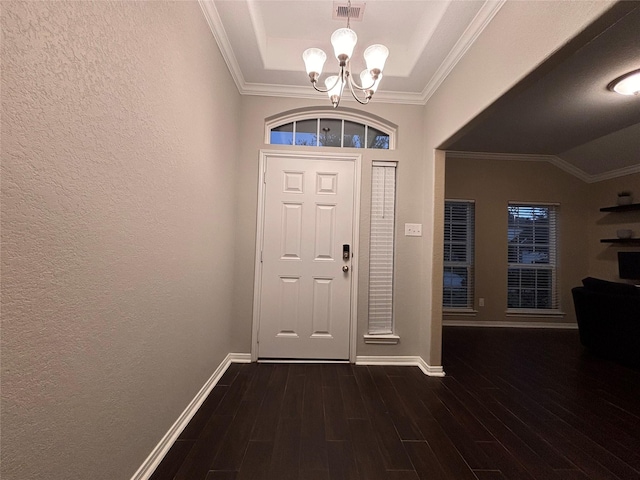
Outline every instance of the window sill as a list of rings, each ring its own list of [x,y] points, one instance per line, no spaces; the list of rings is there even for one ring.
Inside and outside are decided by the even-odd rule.
[[[377,344],[390,345],[394,345],[399,343],[400,337],[396,335],[392,334],[374,335],[368,334],[363,335],[365,344]]]
[[[557,318],[564,318],[566,315],[566,313],[560,310],[553,310],[531,309],[507,309],[505,313],[507,317],[534,317]]]
[[[478,312],[477,310],[460,308],[461,309],[443,309],[443,315],[450,316],[476,316]]]

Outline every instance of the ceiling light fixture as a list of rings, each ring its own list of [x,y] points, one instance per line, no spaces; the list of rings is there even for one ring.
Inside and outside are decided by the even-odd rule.
[[[623,95],[640,95],[640,69],[627,73],[617,78],[608,85],[609,90],[610,90]]]
[[[315,90],[328,94],[334,108],[338,107],[345,85],[348,85],[353,97],[361,104],[367,104],[377,89],[382,78],[382,73],[389,51],[384,45],[379,44],[371,45],[365,50],[364,55],[367,68],[360,73],[360,85],[353,78],[350,67],[350,60],[357,41],[357,35],[350,27],[351,2],[349,0],[347,8],[347,27],[338,29],[332,34],[331,39],[335,55],[339,62],[340,74],[327,77],[325,81],[325,89],[318,88],[317,83],[327,57],[324,51],[318,48],[310,48],[304,51],[302,55],[309,78]],[[355,90],[364,93],[364,101],[359,97]]]

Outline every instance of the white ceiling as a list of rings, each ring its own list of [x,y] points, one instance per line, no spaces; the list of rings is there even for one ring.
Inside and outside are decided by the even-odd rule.
[[[607,17],[608,24],[596,28],[558,65],[546,69],[544,75],[534,72],[517,95],[506,95],[475,121],[445,147],[451,150],[540,156],[589,181],[640,171],[640,98],[618,96],[605,89],[608,82],[617,76],[640,66],[640,2],[620,2]],[[241,94],[321,99],[324,95],[314,91],[305,72],[301,54],[308,47],[321,47],[329,56],[321,79],[338,71],[330,41],[331,32],[346,25],[346,19],[333,19],[334,8],[347,3],[328,0],[199,0]],[[369,0],[365,2],[354,0],[352,6],[364,4],[362,20],[351,21],[351,27],[359,36],[352,60],[352,70],[359,73],[364,67],[362,52],[369,44],[382,43],[391,50],[375,102],[424,104],[507,0]]]
[[[322,94],[313,90],[304,69],[302,52],[311,46],[324,49],[328,57],[321,80],[330,74],[337,73],[338,62],[333,55],[330,38],[333,31],[346,26],[346,19],[332,19],[336,5],[346,5],[347,1],[313,0],[203,0],[201,2],[241,93],[260,95],[278,95],[308,98],[322,98]],[[358,42],[352,58],[352,71],[358,73],[364,68],[363,51],[370,44],[381,43],[389,48],[390,54],[385,67],[383,79],[375,96],[376,100],[397,103],[424,104],[482,30],[503,4],[504,0],[492,1],[408,0],[369,0],[361,3],[354,0],[351,5],[364,4],[362,20],[351,22],[351,28],[358,34]]]

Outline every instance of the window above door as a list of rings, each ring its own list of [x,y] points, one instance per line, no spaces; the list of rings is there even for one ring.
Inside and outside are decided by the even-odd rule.
[[[323,147],[380,149],[391,150],[395,149],[396,126],[374,116],[369,117],[362,114],[343,110],[338,114],[333,110],[315,109],[311,110],[287,112],[279,116],[268,119],[265,123],[265,143],[273,145],[286,145]]]

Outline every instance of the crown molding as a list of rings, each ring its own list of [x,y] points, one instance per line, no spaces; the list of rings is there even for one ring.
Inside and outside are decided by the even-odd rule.
[[[452,49],[422,92],[396,92],[382,91],[376,92],[375,99],[380,103],[418,105],[424,105],[442,83],[507,0],[487,0]],[[320,98],[321,94],[307,87],[278,84],[247,83],[245,80],[220,17],[212,0],[198,0],[205,17],[240,94],[247,95],[315,99]],[[255,29],[257,19],[251,17]],[[250,15],[256,15],[255,11],[250,11]],[[260,53],[263,58],[265,54],[261,49]],[[349,96],[345,95],[342,100],[347,100]]]
[[[447,157],[451,157],[465,159],[488,160],[530,161],[531,162],[546,162],[554,165],[564,171],[574,176],[587,183],[592,183],[591,176],[582,170],[554,155],[538,154],[524,154],[502,153],[480,152],[456,151],[447,151]]]
[[[461,151],[446,151],[447,157],[465,159],[488,160],[534,161],[543,161],[549,163],[587,183],[593,183],[633,174],[640,173],[640,164],[626,167],[598,174],[589,174],[581,169],[561,158],[555,155],[535,154],[521,154]]]
[[[245,83],[242,91],[239,90],[242,95],[296,98],[307,99],[326,100],[326,94],[320,93],[308,87],[285,85],[265,84]],[[424,105],[420,94],[405,92],[396,92],[392,93],[386,92],[376,92],[375,99],[376,103],[381,103],[411,105]],[[345,102],[357,103],[350,95],[344,95],[341,100],[341,105]]]
[[[446,57],[420,95],[422,104],[426,104],[430,98],[440,86],[482,32],[506,2],[506,0],[501,0],[493,1],[487,0],[483,5],[472,21]]]
[[[591,183],[593,183],[611,179],[628,175],[636,174],[640,173],[640,164],[636,164],[638,165],[634,165],[594,175],[591,176]]]
[[[221,53],[232,77],[240,94],[243,94],[246,84],[241,70],[233,51],[229,40],[220,17],[213,1],[209,0],[198,0],[208,25],[219,47]]]

